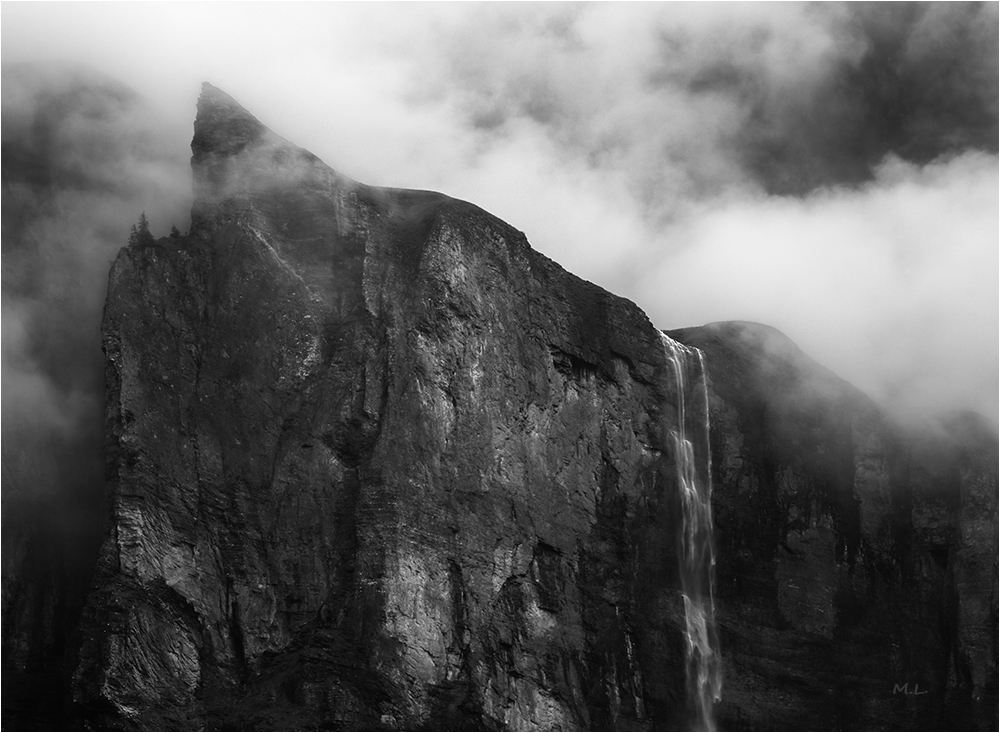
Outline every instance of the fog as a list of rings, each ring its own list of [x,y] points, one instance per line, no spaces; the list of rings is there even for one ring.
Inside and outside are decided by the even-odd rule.
[[[145,99],[120,114],[111,135],[79,120],[59,128],[73,154],[91,151],[78,165],[97,189],[69,191],[32,235],[45,253],[25,265],[4,243],[3,369],[5,433],[14,413],[69,430],[101,401],[99,370],[78,378],[65,365],[77,348],[97,355],[100,310],[108,264],[143,209],[157,237],[186,224],[190,179],[185,165],[199,85],[208,80],[236,98],[276,133],[315,153],[341,173],[368,184],[434,189],[473,202],[524,230],[531,244],[570,270],[638,303],[660,328],[675,328],[722,320],[752,320],[775,326],[819,361],[905,417],[952,409],[976,409],[996,425],[998,408],[998,313],[997,4],[652,4],[476,4],[5,3],[0,8],[3,64],[44,61],[55,77],[86,67],[119,81]],[[29,92],[4,83],[4,139],[20,110],[33,109]]]

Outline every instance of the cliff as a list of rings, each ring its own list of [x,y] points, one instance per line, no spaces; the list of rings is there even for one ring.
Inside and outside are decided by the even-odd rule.
[[[703,350],[708,364],[718,615],[726,688],[718,709],[720,726],[735,729],[995,729],[997,722],[997,437],[974,415],[955,415],[936,427],[895,425],[866,396],[809,358],[781,333],[760,324],[730,322],[669,332],[675,339]]]
[[[679,586],[677,461],[666,431],[677,424],[677,383],[658,332],[637,307],[565,272],[529,247],[521,233],[476,207],[435,193],[372,188],[354,183],[269,131],[224,93],[206,84],[199,105],[192,150],[196,197],[189,236],[123,250],[112,266],[103,327],[108,397],[109,525],[85,619],[74,693],[89,725],[111,728],[596,728],[685,726],[689,716],[684,689],[684,609]],[[704,374],[691,362],[687,402],[696,405]]]
[[[682,729],[705,723],[720,658],[724,681],[716,715],[722,729],[991,729],[997,725],[997,439],[972,415],[957,415],[933,428],[896,425],[863,394],[810,359],[776,330],[743,322],[675,330],[666,341],[636,306],[575,277],[531,249],[521,233],[478,208],[436,193],[375,188],[353,182],[270,131],[228,96],[207,84],[199,101],[192,152],[195,197],[189,234],[121,249],[111,269],[102,327],[106,386],[104,517],[91,471],[74,478],[68,460],[54,471],[52,441],[4,419],[4,728],[177,729]],[[708,525],[691,524],[692,507],[714,527],[719,657],[708,652],[712,610],[691,601],[708,594]],[[88,482],[66,506],[27,490],[48,472],[53,484]],[[91,546],[103,536],[96,573]]]

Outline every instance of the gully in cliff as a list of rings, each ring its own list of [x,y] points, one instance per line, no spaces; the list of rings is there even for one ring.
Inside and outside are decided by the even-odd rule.
[[[678,481],[682,499],[683,529],[679,539],[680,575],[686,622],[686,663],[688,703],[692,710],[696,729],[714,730],[713,704],[721,698],[722,677],[714,615],[713,586],[715,565],[712,532],[710,455],[708,437],[709,420],[703,355],[700,350],[686,346],[663,334],[663,349],[676,381],[677,399],[676,427],[669,429],[676,458]],[[690,409],[687,398],[688,389],[699,390],[697,409]],[[693,377],[694,384],[689,388],[688,380]],[[695,450],[695,440],[702,450]]]

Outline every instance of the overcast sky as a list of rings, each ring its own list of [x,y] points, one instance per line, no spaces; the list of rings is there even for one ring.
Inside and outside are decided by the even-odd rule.
[[[2,61],[61,60],[90,66],[127,84],[159,108],[180,155],[186,154],[200,83],[207,80],[229,93],[278,134],[312,151],[337,170],[364,183],[437,190],[478,204],[525,232],[531,244],[573,272],[637,302],[659,327],[672,328],[730,319],[761,321],[782,330],[809,354],[884,403],[905,410],[972,408],[998,420],[998,315],[997,4],[596,4],[105,3],[2,3]]]

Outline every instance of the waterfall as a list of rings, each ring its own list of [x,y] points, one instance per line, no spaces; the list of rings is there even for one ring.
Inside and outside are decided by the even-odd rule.
[[[674,373],[677,398],[677,424],[669,431],[674,443],[683,516],[680,543],[680,577],[685,611],[687,700],[693,715],[693,725],[696,730],[714,730],[713,704],[720,699],[722,682],[713,602],[714,564],[711,506],[711,462],[708,433],[709,427],[707,391],[703,356],[700,350],[688,347],[662,335],[664,351]],[[688,406],[688,396],[697,397]]]

